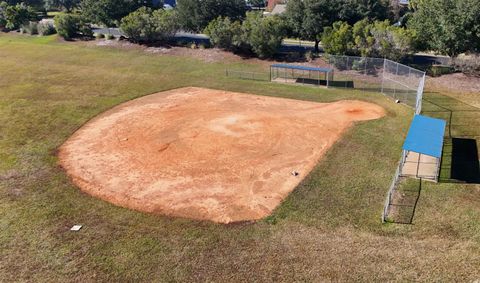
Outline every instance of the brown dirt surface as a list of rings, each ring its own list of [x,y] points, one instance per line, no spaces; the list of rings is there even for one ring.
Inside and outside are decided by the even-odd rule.
[[[313,168],[324,154],[354,122],[380,118],[385,115],[384,109],[377,105],[359,101],[341,101],[333,103],[319,103],[261,96],[190,87],[150,95],[122,104],[96,117],[81,128],[59,148],[60,163],[80,189],[94,196],[121,206],[145,212],[225,223],[260,219],[268,215],[299,183]],[[299,172],[299,176],[294,176],[293,171]]]

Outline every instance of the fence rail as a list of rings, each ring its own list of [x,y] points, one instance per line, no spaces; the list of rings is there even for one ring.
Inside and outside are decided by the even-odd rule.
[[[402,156],[400,161],[397,167],[394,177],[387,193],[387,196],[384,205],[384,207],[381,220],[383,224],[384,223],[388,221],[388,219],[389,209],[392,202],[393,195],[400,179],[401,171],[403,163],[406,157],[406,152],[402,150]]]
[[[233,70],[227,69],[226,68],[225,73],[227,77],[232,77],[242,79],[254,80],[261,81],[270,81],[270,76],[268,73],[254,72],[247,71]]]

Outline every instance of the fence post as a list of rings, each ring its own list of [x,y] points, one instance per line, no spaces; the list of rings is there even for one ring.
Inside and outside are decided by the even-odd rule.
[[[396,64],[396,77],[398,77],[398,75],[399,63],[395,62]],[[394,99],[396,99],[396,84],[394,84]]]
[[[385,73],[386,67],[386,61],[384,57],[383,61],[383,65],[382,80],[381,93],[385,95],[384,90]]]
[[[364,62],[365,66],[364,71],[364,76],[367,77],[367,71],[368,57],[364,57],[365,59],[365,64]],[[364,94],[367,90],[367,87],[365,85],[364,90]]]

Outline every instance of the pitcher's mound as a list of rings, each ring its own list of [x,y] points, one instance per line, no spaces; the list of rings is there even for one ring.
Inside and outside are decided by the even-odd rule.
[[[326,151],[354,121],[374,119],[384,116],[384,110],[376,105],[359,101],[343,101],[332,103],[318,103],[267,97],[200,88],[182,88],[140,98],[120,105],[100,115],[81,128],[61,147],[59,152],[60,162],[74,182],[85,192],[115,204],[142,211],[225,223],[263,218],[268,215],[298,184],[312,169]]]

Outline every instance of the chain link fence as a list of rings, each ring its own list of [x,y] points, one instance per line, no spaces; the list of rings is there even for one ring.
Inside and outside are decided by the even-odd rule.
[[[337,87],[351,88],[374,92],[380,92],[390,97],[415,109],[416,114],[420,114],[425,78],[425,72],[410,67],[387,59],[350,56],[324,55],[325,60],[335,71],[335,77],[332,86]]]
[[[265,81],[270,81],[270,74],[266,73],[256,72],[246,71],[236,70],[226,69],[224,74],[228,77],[250,80]]]
[[[333,80],[329,81],[328,87],[348,88],[370,92],[378,92],[390,97],[396,101],[412,107],[416,114],[421,114],[422,102],[425,80],[425,72],[410,67],[387,59],[351,56],[324,55],[323,61],[317,62],[316,66],[309,65],[309,67],[327,67],[334,70]],[[272,80],[272,73],[251,72],[249,71],[226,69],[226,76],[236,78],[252,80],[265,81]],[[301,81],[292,73],[292,78],[297,82],[304,83],[312,78],[301,77]],[[290,73],[286,73],[286,76],[281,78],[288,80]],[[319,86],[322,84],[312,84]]]

